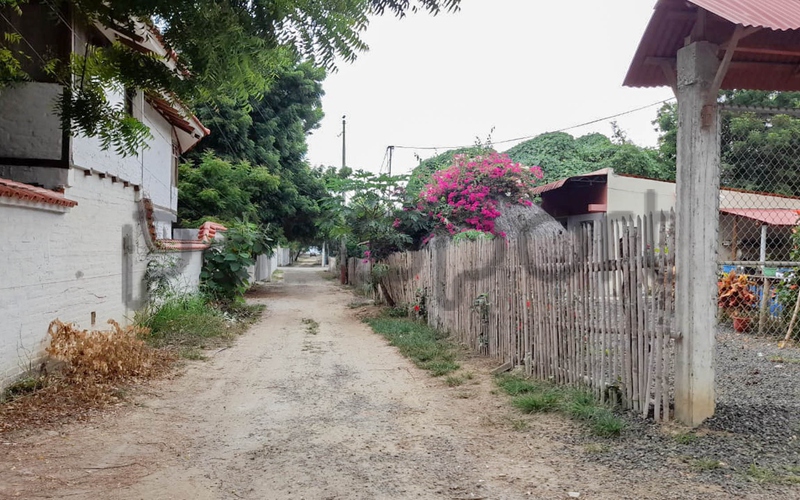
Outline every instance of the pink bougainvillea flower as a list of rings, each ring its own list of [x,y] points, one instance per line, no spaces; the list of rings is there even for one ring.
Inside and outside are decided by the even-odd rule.
[[[443,230],[451,234],[457,234],[466,230],[476,230],[496,235],[495,220],[502,215],[499,209],[500,203],[515,203],[525,206],[531,206],[532,189],[543,176],[541,167],[525,167],[504,154],[492,152],[487,154],[469,158],[463,155],[456,155],[451,167],[435,172],[432,176],[431,181],[420,194],[420,211],[435,219],[439,230]]]

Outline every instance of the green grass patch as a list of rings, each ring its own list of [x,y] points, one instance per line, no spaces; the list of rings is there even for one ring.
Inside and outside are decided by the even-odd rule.
[[[531,380],[517,375],[504,374],[496,377],[496,383],[504,392],[513,397],[512,405],[526,413],[559,412],[565,414],[578,421],[586,423],[593,434],[600,437],[615,437],[620,435],[625,427],[625,422],[608,407],[598,402],[590,391],[580,389],[560,387],[550,383]]]
[[[747,479],[758,484],[780,484],[785,485],[800,484],[800,475],[797,474],[797,468],[793,467],[787,467],[786,470],[778,471],[758,466],[752,463],[749,468],[744,472]]]
[[[677,444],[688,445],[695,443],[699,439],[697,435],[688,431],[687,433],[676,434],[673,438]]]
[[[409,319],[387,317],[383,316],[366,320],[375,332],[382,335],[388,339],[391,345],[398,347],[401,353],[413,361],[418,367],[430,371],[433,376],[443,376],[457,371],[460,367],[457,361],[457,352],[454,346],[447,341],[445,335],[426,325]]]
[[[526,413],[541,413],[550,412],[558,410],[561,402],[561,394],[555,390],[547,390],[539,392],[528,393],[515,397],[512,401],[513,406]]]
[[[0,402],[12,400],[35,392],[43,388],[47,385],[47,379],[44,377],[25,377],[8,386],[0,395]]]
[[[147,339],[149,344],[158,348],[175,348],[185,359],[203,359],[202,349],[209,348],[228,343],[237,335],[243,333],[249,324],[256,320],[264,309],[264,305],[252,305],[244,303],[231,304],[223,307],[212,302],[203,294],[194,294],[167,298],[159,305],[149,307],[136,315],[136,324],[149,328],[151,332]]]
[[[719,460],[707,458],[701,458],[699,459],[694,459],[689,462],[690,468],[696,472],[706,472],[718,469],[722,466],[721,462]]]
[[[464,382],[464,378],[460,376],[450,375],[445,379],[445,383],[450,387],[456,387],[462,385]]]
[[[503,375],[498,377],[497,378],[497,384],[508,394],[514,396],[530,393],[540,392],[543,389],[541,385],[533,381],[510,375]]]

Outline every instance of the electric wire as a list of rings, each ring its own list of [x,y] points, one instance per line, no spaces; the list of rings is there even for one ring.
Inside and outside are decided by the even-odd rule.
[[[558,132],[562,132],[590,125],[607,120],[620,117],[674,101],[675,97],[662,100],[643,106],[600,118],[552,131],[552,133]],[[393,146],[397,149],[428,150],[447,150],[468,148],[476,145],[474,144],[455,146]],[[492,141],[493,145],[503,144],[531,139],[537,137],[542,134],[536,134],[498,141]]]

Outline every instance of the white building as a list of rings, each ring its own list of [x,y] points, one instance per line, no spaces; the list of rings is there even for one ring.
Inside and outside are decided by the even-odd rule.
[[[609,218],[634,217],[675,209],[676,183],[615,173],[612,168],[597,171],[564,179],[538,187],[533,191],[542,198],[542,208],[569,229],[578,228],[582,224],[608,216]],[[719,262],[756,262],[787,261],[792,244],[790,238],[792,229],[796,227],[800,208],[800,198],[769,193],[762,193],[724,188],[720,190],[719,251]]]
[[[137,156],[123,157],[102,148],[99,139],[72,136],[62,128],[54,107],[64,88],[49,79],[32,65],[28,68],[32,81],[0,89],[0,231],[4,236],[0,241],[0,339],[0,387],[25,370],[36,366],[42,353],[48,325],[55,318],[84,327],[104,328],[107,320],[129,321],[145,298],[144,271],[155,250],[176,252],[178,269],[190,288],[197,285],[204,245],[170,240],[177,212],[177,157],[210,132],[178,103],[132,89],[109,98],[125,105],[128,112],[149,127],[153,138]],[[23,16],[11,17],[25,41],[20,48],[31,48],[33,63],[38,54],[58,54],[60,58],[84,49],[86,45],[118,41],[137,50],[163,55],[165,64],[173,64],[158,38],[144,29],[127,34],[104,27],[82,28],[56,21],[50,6],[35,1],[22,5]]]

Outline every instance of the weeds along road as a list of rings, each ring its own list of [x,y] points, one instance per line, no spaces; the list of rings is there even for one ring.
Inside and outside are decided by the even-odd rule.
[[[287,268],[282,283],[262,286],[252,299],[267,305],[265,317],[229,349],[209,354],[210,360],[191,362],[181,375],[151,384],[148,394],[133,396],[133,403],[89,422],[22,438],[17,442],[0,443],[0,498],[172,499],[478,499],[569,498],[572,491],[582,498],[726,498],[718,490],[682,483],[679,478],[655,472],[614,471],[586,460],[559,436],[575,432],[574,425],[556,416],[542,415],[523,421],[493,389],[486,362],[475,364],[475,378],[468,384],[454,389],[413,366],[355,316],[354,296],[313,268]]]

